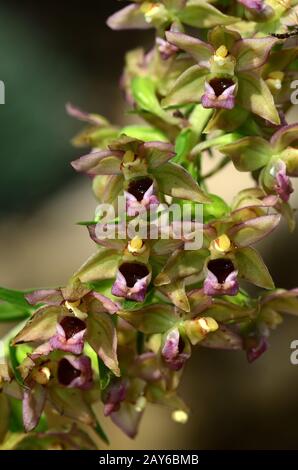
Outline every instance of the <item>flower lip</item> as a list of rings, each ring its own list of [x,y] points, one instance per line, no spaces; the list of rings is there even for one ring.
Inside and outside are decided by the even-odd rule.
[[[149,274],[149,270],[145,264],[134,262],[124,262],[119,268],[120,273],[123,275],[126,281],[127,287],[131,288],[135,285],[138,280],[142,279],[148,275]]]
[[[66,340],[70,339],[71,338],[81,331],[87,328],[85,322],[80,319],[76,317],[70,316],[65,316],[60,322],[60,324],[64,331]]]
[[[209,82],[209,84],[212,88],[213,89],[216,96],[217,97],[221,96],[224,91],[228,88],[234,85],[234,81],[230,78],[216,78],[218,77],[211,79]]]
[[[207,266],[209,271],[210,271],[215,275],[217,279],[220,284],[224,284],[224,283],[229,275],[230,274],[235,270],[235,268],[231,260],[227,258],[216,258],[218,259],[211,260],[209,261]]]
[[[58,380],[62,385],[67,386],[71,384],[76,378],[80,377],[81,373],[81,371],[75,368],[66,358],[63,358],[59,361],[57,373],[58,377]]]
[[[135,179],[131,181],[130,182],[127,191],[134,196],[137,200],[138,201],[142,201],[143,198],[148,189],[152,186],[153,182],[152,178],[147,177],[143,177],[141,178]]]

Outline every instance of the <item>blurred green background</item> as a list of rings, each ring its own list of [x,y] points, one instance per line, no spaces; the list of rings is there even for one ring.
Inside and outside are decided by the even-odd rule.
[[[69,145],[71,137],[81,128],[81,124],[68,117],[65,112],[65,103],[70,101],[89,111],[98,112],[119,123],[127,121],[118,85],[125,51],[141,44],[148,45],[153,36],[151,32],[112,32],[105,25],[105,18],[122,5],[115,0],[87,0],[83,2],[27,1],[2,0],[0,6],[0,78],[6,85],[6,104],[0,106],[0,155],[1,161],[0,184],[0,284],[12,288],[46,287],[62,284],[94,249],[84,228],[74,225],[79,220],[88,220],[97,204],[92,195],[88,179],[74,174],[68,162],[83,153]],[[298,318],[288,318],[272,336],[270,350],[254,364],[248,365],[243,354],[197,349],[187,368],[180,392],[193,409],[189,421],[184,427],[173,423],[164,409],[149,407],[138,436],[134,442],[126,438],[108,422],[113,448],[249,449],[298,448],[298,404],[297,399],[298,367],[290,364],[290,342],[298,337]],[[278,286],[287,288],[298,286],[298,270],[297,231],[290,235],[284,226],[260,247]],[[210,189],[230,201],[237,191],[251,185],[250,178],[228,167],[222,173],[212,179]],[[296,193],[292,200],[298,205],[298,186],[295,182]],[[292,110],[290,119],[294,121],[296,112]]]

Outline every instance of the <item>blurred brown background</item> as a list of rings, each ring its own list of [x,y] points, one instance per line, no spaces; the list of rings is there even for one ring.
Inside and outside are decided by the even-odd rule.
[[[92,216],[96,203],[91,193],[89,181],[82,176],[75,175],[68,163],[81,152],[71,147],[69,140],[81,126],[65,115],[64,106],[68,100],[86,109],[106,115],[110,120],[124,123],[126,119],[120,93],[117,87],[125,51],[141,44],[149,45],[152,34],[136,31],[112,32],[105,25],[105,18],[121,6],[116,0],[87,0],[83,2],[27,1],[2,0],[0,7],[1,78],[6,85],[6,104],[0,107],[0,155],[1,161],[0,184],[0,284],[11,288],[48,287],[63,283],[94,249],[84,228],[74,225],[79,220],[87,220]],[[298,337],[298,318],[286,318],[284,324],[271,336],[271,346],[268,352],[254,364],[248,365],[243,354],[197,349],[186,371],[180,392],[193,409],[189,421],[184,427],[173,423],[164,409],[149,407],[138,436],[134,441],[129,440],[107,421],[106,426],[111,435],[113,449],[154,449],[158,448],[187,449],[267,449],[298,448],[298,404],[297,399],[298,367],[290,364],[290,342]],[[297,229],[291,236],[284,225],[260,247],[278,286],[290,288],[298,285],[298,271]],[[230,166],[211,181],[210,189],[230,201],[237,191],[252,184],[248,176],[239,174]],[[291,120],[295,119],[296,110],[292,110]],[[293,198],[298,206],[297,193]]]

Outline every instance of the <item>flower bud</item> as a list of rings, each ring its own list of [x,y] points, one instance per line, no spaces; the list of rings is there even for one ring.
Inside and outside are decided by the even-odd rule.
[[[217,322],[213,318],[209,317],[202,317],[197,319],[189,320],[184,321],[185,332],[193,346],[194,345],[203,340],[206,335],[217,330],[219,326]]]
[[[33,369],[32,373],[31,375],[35,382],[36,382],[41,385],[45,385],[50,381],[51,373],[50,369],[47,367],[40,367],[42,368]]]
[[[188,414],[183,410],[176,410],[174,411],[173,411],[171,416],[172,420],[180,424],[185,424],[188,420]]]

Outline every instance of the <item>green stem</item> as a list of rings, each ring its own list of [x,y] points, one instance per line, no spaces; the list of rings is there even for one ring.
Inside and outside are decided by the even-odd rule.
[[[214,111],[213,109],[209,109],[203,108],[203,106],[199,104],[194,108],[189,118],[189,121],[191,125],[192,129],[198,136],[199,138],[202,133],[212,115]]]
[[[237,133],[231,133],[229,134],[225,134],[212,139],[209,139],[196,145],[191,152],[191,156],[192,158],[199,154],[203,151],[209,148],[214,146],[225,145],[233,142],[239,139],[241,136]]]

